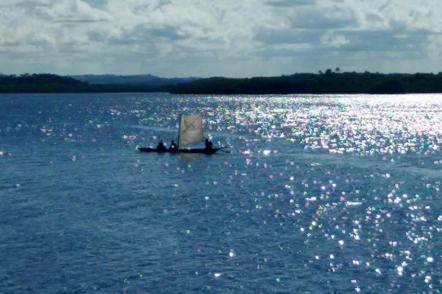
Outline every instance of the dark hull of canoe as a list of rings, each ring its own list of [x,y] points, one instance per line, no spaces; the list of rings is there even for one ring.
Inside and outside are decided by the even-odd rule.
[[[140,147],[137,149],[141,152],[154,153],[171,153],[175,154],[180,153],[178,154],[184,153],[189,154],[203,154],[210,155],[214,154],[222,148],[205,149],[205,148],[188,149],[170,150],[159,150],[155,148],[144,147]]]

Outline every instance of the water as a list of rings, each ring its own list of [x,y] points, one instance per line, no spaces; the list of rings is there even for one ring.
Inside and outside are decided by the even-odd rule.
[[[442,149],[442,95],[378,96],[173,96],[165,94],[112,94],[44,95],[1,95],[0,101],[0,292],[11,293],[36,292],[53,293],[113,293],[266,292],[270,293],[295,292],[441,292],[442,286]],[[231,152],[209,157],[144,154],[136,152],[137,145],[154,145],[161,137],[167,141],[175,137],[177,116],[182,112],[204,112],[206,127],[217,145],[228,145]]]

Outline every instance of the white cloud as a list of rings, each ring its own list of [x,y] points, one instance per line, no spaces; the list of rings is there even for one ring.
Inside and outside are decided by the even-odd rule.
[[[0,7],[0,66],[5,73],[33,72],[82,73],[150,73],[168,76],[200,75],[204,76],[217,75],[239,76],[285,74],[295,72],[310,71],[339,66],[344,70],[405,71],[439,71],[438,65],[442,60],[441,52],[442,4],[439,0],[274,0],[226,0],[214,1],[190,0],[2,0]]]

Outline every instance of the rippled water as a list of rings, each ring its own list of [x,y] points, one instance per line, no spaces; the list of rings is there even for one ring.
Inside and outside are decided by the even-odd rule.
[[[84,94],[80,95],[1,95],[0,101],[0,292],[139,293],[240,292],[399,292],[440,292],[442,288],[442,95],[376,96],[175,96],[163,94]],[[167,141],[176,136],[176,123],[179,113],[203,112],[207,131],[213,136],[215,144],[229,146],[231,153],[194,157],[137,153],[136,145],[154,145],[161,137]]]

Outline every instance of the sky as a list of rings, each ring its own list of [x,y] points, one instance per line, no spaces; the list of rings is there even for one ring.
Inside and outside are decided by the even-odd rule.
[[[0,72],[6,74],[35,73],[78,74],[152,74],[165,77],[212,76],[244,77],[257,76],[275,76],[300,72],[313,72],[338,67],[343,71],[399,72],[442,72],[442,0],[203,0],[0,0]]]

